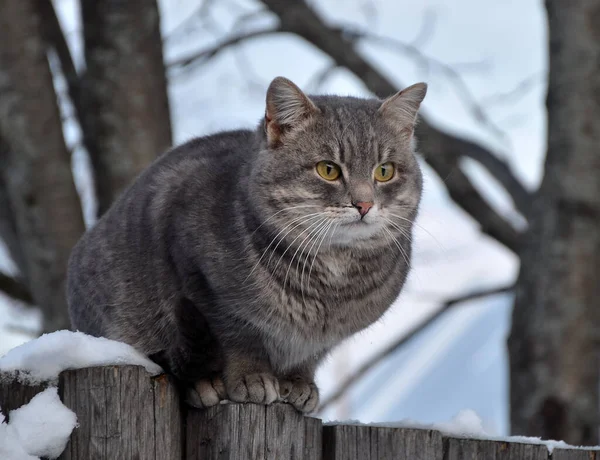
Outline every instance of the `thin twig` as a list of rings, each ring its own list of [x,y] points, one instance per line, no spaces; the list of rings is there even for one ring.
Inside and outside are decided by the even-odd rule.
[[[407,43],[388,37],[380,36],[369,31],[343,28],[342,31],[350,40],[367,40],[376,43],[378,43],[410,57],[426,69],[436,70],[443,74],[452,82],[474,119],[483,125],[497,137],[506,147],[510,149],[511,145],[509,137],[487,114],[483,107],[477,100],[460,74],[453,66],[430,56],[427,56],[412,43]]]
[[[319,91],[325,82],[331,75],[334,72],[338,69],[338,66],[333,63],[328,65],[311,77],[310,81],[306,85],[310,91]]]
[[[23,335],[30,337],[31,339],[39,337],[40,333],[40,329],[28,328],[21,325],[11,324],[7,324],[4,328],[6,331]]]
[[[165,43],[177,38],[178,36],[187,34],[193,26],[195,26],[196,19],[200,19],[201,23],[205,21],[209,14],[209,11],[215,2],[214,0],[203,0],[198,7],[194,9],[191,13],[169,32],[169,33],[163,40]]]
[[[214,57],[219,53],[229,47],[234,46],[244,41],[251,39],[276,33],[282,31],[278,28],[271,28],[262,30],[254,31],[230,37],[222,41],[216,45],[193,53],[187,56],[174,60],[166,65],[170,69],[185,68],[192,64],[201,64]]]
[[[527,93],[540,84],[544,82],[545,78],[544,74],[540,72],[536,72],[536,73],[525,78],[518,83],[511,90],[501,93],[493,94],[489,96],[483,97],[480,101],[481,104],[489,107],[493,105],[512,103],[516,100],[522,99]]]
[[[415,48],[424,46],[430,39],[433,35],[438,17],[438,13],[431,8],[428,8],[424,13],[423,21],[422,21],[420,29],[417,34],[415,38],[409,44]]]
[[[405,334],[397,339],[370,359],[349,376],[338,386],[337,390],[320,405],[318,411],[321,412],[342,397],[346,391],[372,369],[394,353],[428,327],[442,316],[455,305],[469,301],[479,299],[493,295],[510,292],[515,288],[513,284],[507,286],[503,286],[473,292],[448,300],[442,304],[441,308],[433,312],[416,325]]]

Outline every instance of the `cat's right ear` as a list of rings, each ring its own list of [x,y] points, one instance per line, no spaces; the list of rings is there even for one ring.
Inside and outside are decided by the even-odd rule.
[[[427,83],[417,83],[397,93],[384,101],[379,109],[379,112],[393,121],[394,125],[398,127],[402,133],[411,137],[413,133],[417,117],[417,114],[421,104],[427,93]]]
[[[274,147],[280,144],[284,141],[286,133],[290,132],[300,126],[314,114],[319,113],[319,109],[315,105],[293,82],[283,77],[277,77],[270,83],[266,96],[265,129],[268,143],[270,147]]]

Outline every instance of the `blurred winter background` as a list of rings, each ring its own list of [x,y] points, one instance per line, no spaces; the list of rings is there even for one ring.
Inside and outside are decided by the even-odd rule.
[[[426,423],[446,421],[466,407],[478,412],[490,433],[507,434],[509,426],[507,339],[514,297],[508,288],[517,280],[518,257],[503,244],[481,232],[479,224],[451,199],[445,184],[448,178],[437,175],[423,162],[426,173],[425,193],[415,237],[414,267],[405,291],[382,321],[340,346],[317,374],[324,402],[361,367],[377,356],[381,358],[320,414],[326,419],[357,419],[364,422],[411,419]],[[530,191],[540,184],[545,145],[546,21],[542,3],[536,0],[452,0],[314,0],[306,2],[328,26],[342,31],[346,38],[370,64],[398,88],[426,80],[430,88],[422,110],[429,124],[451,134],[484,146],[505,162]],[[372,96],[363,79],[341,66],[334,66],[332,58],[294,33],[254,33],[276,27],[279,19],[259,2],[248,0],[163,0],[159,3],[174,144],[218,130],[254,126],[263,115],[265,90],[272,78],[283,74],[308,92]],[[82,200],[86,226],[94,225],[96,209],[90,161],[82,143],[82,135],[66,93],[67,82],[55,63],[52,68],[63,114],[65,138],[72,157],[75,182]],[[41,312],[4,294],[0,303],[0,355],[41,332]],[[454,167],[465,173],[488,203],[517,230],[524,225],[509,196],[487,170],[472,159],[462,158]],[[81,16],[78,0],[54,0],[54,5],[77,70],[85,69]],[[17,268],[5,250],[0,257],[0,272],[16,276]],[[214,47],[246,34],[254,35],[211,53]],[[489,290],[493,293],[461,302],[447,301]]]

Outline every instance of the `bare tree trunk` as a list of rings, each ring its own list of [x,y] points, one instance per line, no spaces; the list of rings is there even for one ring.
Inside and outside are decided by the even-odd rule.
[[[0,133],[8,147],[1,151],[0,170],[7,191],[27,269],[28,282],[35,302],[43,309],[45,320],[44,329],[48,331],[69,326],[65,295],[65,274],[68,257],[71,249],[84,230],[80,201],[73,182],[69,153],[64,142],[61,121],[41,30],[40,19],[33,0],[0,2]]]
[[[4,244],[12,261],[18,268],[21,279],[27,280],[27,270],[25,258],[19,239],[14,214],[8,193],[7,187],[0,173],[0,239]],[[8,148],[8,144],[0,137],[0,162],[9,155]]]
[[[159,154],[171,146],[171,128],[160,32],[158,8],[155,1],[138,2],[111,0],[82,0],[82,9],[87,70],[83,82],[84,110],[83,123],[95,172],[95,181],[99,215],[105,212],[114,200],[133,179]]]
[[[511,428],[513,433],[563,440],[576,445],[598,444],[599,415],[600,285],[600,0],[546,0],[550,37],[550,71],[547,101],[548,119],[548,148],[544,178],[530,216],[530,229],[522,253],[522,263],[518,283],[511,335],[509,339],[511,379]]]

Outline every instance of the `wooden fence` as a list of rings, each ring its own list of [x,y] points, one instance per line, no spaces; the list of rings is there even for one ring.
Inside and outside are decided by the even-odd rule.
[[[64,404],[77,414],[79,426],[73,432],[61,459],[79,460],[88,459],[193,460],[258,460],[262,459],[285,460],[489,460],[600,460],[600,451],[568,450],[555,449],[551,456],[544,445],[460,439],[445,436],[434,430],[377,427],[341,424],[322,425],[321,420],[302,416],[287,404],[275,404],[268,407],[249,404],[224,404],[204,411],[188,409],[181,404],[176,387],[168,376],[150,377],[143,368],[136,366],[109,366],[67,371],[62,373],[59,380],[59,394]],[[27,402],[36,394],[44,389],[44,385],[26,386],[13,379],[0,378],[0,406],[5,414]]]

